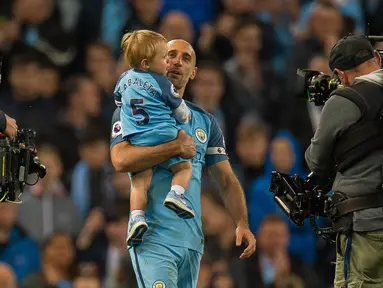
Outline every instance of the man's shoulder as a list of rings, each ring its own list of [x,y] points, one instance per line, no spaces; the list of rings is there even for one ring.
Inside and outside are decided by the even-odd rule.
[[[195,113],[199,113],[209,124],[209,125],[213,125],[218,124],[216,119],[213,115],[195,104],[188,101],[185,101],[188,107]]]
[[[346,96],[349,94],[348,91],[346,95],[345,91],[339,90],[334,92],[330,98],[326,101],[323,107],[323,110],[332,110],[342,112],[339,110],[350,110],[348,109],[355,110],[360,110],[360,105],[358,105],[358,101],[354,100],[354,97],[350,97]],[[361,102],[362,101],[364,99],[360,98]]]
[[[199,113],[205,118],[212,122],[215,121],[215,117],[213,115],[202,108],[191,102],[185,100],[185,102],[190,109],[195,112]]]

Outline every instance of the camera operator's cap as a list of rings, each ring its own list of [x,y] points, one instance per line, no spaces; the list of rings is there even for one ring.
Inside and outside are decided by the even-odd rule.
[[[373,46],[365,36],[352,35],[344,37],[337,42],[332,49],[330,54],[329,65],[332,71],[336,68],[342,70],[347,70],[352,69],[365,62],[375,57],[374,50]]]

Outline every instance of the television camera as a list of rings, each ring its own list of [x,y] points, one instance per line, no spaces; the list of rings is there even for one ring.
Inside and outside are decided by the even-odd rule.
[[[38,182],[39,178],[44,178],[46,174],[46,167],[41,163],[36,151],[34,141],[37,133],[31,129],[19,129],[15,139],[11,140],[4,134],[0,134],[0,202],[21,203],[20,197],[23,192],[26,185],[34,185]]]
[[[342,88],[343,86],[339,78],[336,74],[331,75],[326,75],[322,72],[306,69],[297,69],[297,93],[298,97],[306,100],[313,103],[317,106],[322,106],[329,98],[331,94],[334,90],[338,88]],[[383,36],[366,36],[366,38],[372,42],[383,42]],[[383,59],[383,50],[376,50],[381,56]]]
[[[316,222],[316,218],[319,216],[324,217],[329,217],[333,212],[332,198],[328,193],[331,189],[333,181],[333,177],[323,178],[317,177],[314,173],[310,173],[306,179],[302,178],[297,174],[293,176],[273,171],[269,191],[274,193],[274,199],[279,206],[295,225],[303,227],[305,219],[310,218],[310,223],[316,233],[326,239],[330,239],[334,236],[335,232],[331,227],[319,228]]]

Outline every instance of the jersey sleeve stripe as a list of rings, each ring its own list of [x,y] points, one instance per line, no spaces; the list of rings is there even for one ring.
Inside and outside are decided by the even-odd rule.
[[[226,155],[226,153],[225,148],[221,147],[209,147],[208,149],[207,147],[206,155]]]

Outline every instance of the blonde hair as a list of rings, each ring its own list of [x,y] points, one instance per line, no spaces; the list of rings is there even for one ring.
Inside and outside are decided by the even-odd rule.
[[[121,43],[121,47],[123,51],[124,57],[127,62],[131,67],[136,69],[140,68],[141,62],[142,60],[147,59],[150,61],[155,57],[158,44],[165,43],[166,45],[167,41],[166,38],[162,35],[153,31],[147,30],[136,30],[136,31],[129,33],[124,34]]]

